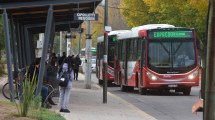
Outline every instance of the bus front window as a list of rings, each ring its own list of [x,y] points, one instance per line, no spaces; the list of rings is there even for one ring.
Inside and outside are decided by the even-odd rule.
[[[150,41],[149,43],[149,47],[148,62],[149,68],[159,73],[164,74],[168,72],[173,71],[177,73],[180,73],[185,72],[194,68],[196,62],[195,57],[196,59],[195,54],[194,44],[191,38],[191,40],[185,39],[187,40],[170,40],[166,41],[162,40],[156,41]]]

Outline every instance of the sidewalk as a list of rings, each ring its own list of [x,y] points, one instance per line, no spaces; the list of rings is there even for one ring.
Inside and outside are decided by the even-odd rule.
[[[91,89],[85,89],[84,80],[84,75],[79,73],[79,81],[73,81],[73,86],[71,94],[70,103],[69,108],[71,113],[60,113],[59,111],[59,107],[57,106],[53,106],[52,109],[66,118],[66,120],[156,120],[155,118],[142,111],[133,105],[118,97],[108,92],[108,97],[107,95],[108,101],[107,105],[102,103],[103,99],[103,90],[101,87],[94,83],[91,84]]]

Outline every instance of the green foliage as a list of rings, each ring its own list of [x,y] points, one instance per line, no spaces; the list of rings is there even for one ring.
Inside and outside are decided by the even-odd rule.
[[[153,23],[153,16],[155,15],[152,15],[156,12],[151,12],[153,13],[149,14],[149,6],[147,6],[147,4],[141,0],[135,0],[135,2],[132,0],[123,0],[123,2],[121,6],[123,8],[122,11],[121,11],[125,18],[129,27],[133,27],[135,26],[151,23]],[[150,17],[151,15],[152,17]]]
[[[17,107],[18,113],[21,115],[19,116],[26,117],[29,111],[29,108],[33,105],[37,105],[38,103],[38,99],[40,98],[35,98],[35,97],[34,93],[36,89],[37,83],[35,75],[34,75],[31,81],[29,76],[25,77],[23,84],[23,92],[21,96],[19,96],[20,101],[18,106],[18,104],[17,103]]]
[[[35,110],[31,111],[29,115],[31,116],[29,117],[35,118],[39,120],[65,120],[65,118],[61,116],[61,115],[56,113],[52,111],[50,111],[46,109],[41,109],[39,110]]]
[[[128,24],[128,26],[132,27],[141,25],[145,24],[149,24],[151,23],[156,24],[161,23],[172,24],[176,26],[182,27],[186,27],[195,28],[197,32],[197,36],[201,41],[205,40],[206,32],[206,21],[207,17],[208,1],[206,0],[135,0],[135,2],[132,0],[123,0],[122,8],[122,13],[126,19]]]
[[[30,109],[27,118],[30,118],[40,120],[65,120],[65,118],[60,115],[60,114],[53,111],[48,111],[50,110],[42,108],[40,109]],[[8,117],[13,117],[14,119],[18,118],[17,119],[19,118],[20,120],[20,116],[12,110],[15,108],[15,104],[12,102],[4,101],[0,101],[1,113],[4,111],[4,114],[7,114]],[[11,109],[8,109],[9,108]]]

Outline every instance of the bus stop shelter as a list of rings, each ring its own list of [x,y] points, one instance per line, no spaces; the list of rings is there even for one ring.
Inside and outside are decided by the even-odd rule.
[[[35,52],[35,43],[33,38],[34,34],[44,33],[44,39],[42,55],[40,65],[40,70],[38,78],[38,84],[36,94],[38,95],[39,91],[41,91],[42,80],[44,75],[45,66],[45,62],[46,56],[48,52],[48,46],[53,44],[55,32],[62,31],[68,31],[72,28],[79,28],[79,27],[83,21],[78,20],[74,20],[74,14],[79,13],[93,13],[97,6],[102,0],[0,0],[0,12],[3,16],[4,37],[5,41],[6,53],[7,60],[8,76],[9,84],[12,95],[13,95],[13,88],[12,84],[13,80],[12,70],[17,71],[31,64],[34,58],[36,57]],[[11,102],[14,99],[11,97]],[[13,64],[13,70],[11,69]]]

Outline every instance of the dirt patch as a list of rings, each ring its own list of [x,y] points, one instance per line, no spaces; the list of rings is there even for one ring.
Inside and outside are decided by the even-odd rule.
[[[20,117],[18,116],[18,112],[15,106],[11,105],[10,104],[9,102],[1,101],[0,102],[0,120],[36,120],[31,118],[25,117]]]

